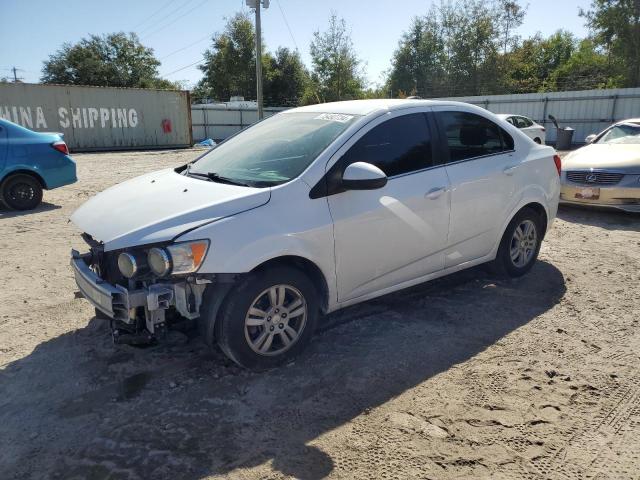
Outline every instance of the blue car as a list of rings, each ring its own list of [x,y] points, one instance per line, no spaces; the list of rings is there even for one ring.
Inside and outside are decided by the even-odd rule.
[[[69,150],[61,135],[56,133],[42,133],[33,131],[6,120],[0,118],[0,200],[10,208],[17,210],[29,210],[38,206],[41,202],[44,189],[49,190],[73,183],[77,181],[75,161],[69,156]]]

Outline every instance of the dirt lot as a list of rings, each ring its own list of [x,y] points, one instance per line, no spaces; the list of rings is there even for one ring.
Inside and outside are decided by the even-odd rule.
[[[360,305],[329,317],[307,353],[292,365],[261,375],[238,370],[218,352],[211,352],[197,339],[144,349],[112,345],[106,324],[93,318],[93,308],[77,296],[68,261],[70,247],[83,245],[67,218],[88,197],[115,183],[153,169],[180,164],[198,155],[195,151],[77,155],[80,183],[47,193],[42,208],[25,215],[0,210],[0,477],[5,478],[295,478],[404,479],[504,478],[617,479],[640,478],[640,216],[564,208],[542,247],[541,258],[530,275],[515,281],[497,281],[479,268]]]

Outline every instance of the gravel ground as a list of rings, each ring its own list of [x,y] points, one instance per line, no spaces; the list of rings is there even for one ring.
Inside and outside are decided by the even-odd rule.
[[[329,315],[307,353],[287,367],[258,375],[243,371],[193,337],[146,349],[112,345],[106,324],[93,318],[93,309],[77,295],[68,260],[70,247],[84,247],[68,217],[85,199],[117,182],[154,169],[181,164],[199,154],[196,150],[76,155],[80,182],[45,194],[45,202],[38,210],[25,214],[0,210],[0,474],[1,478],[204,478],[277,479],[282,478],[415,479],[493,478],[640,479],[640,297],[640,217],[611,212],[563,208],[541,249],[540,260],[529,275],[517,280],[499,282],[479,267]]]

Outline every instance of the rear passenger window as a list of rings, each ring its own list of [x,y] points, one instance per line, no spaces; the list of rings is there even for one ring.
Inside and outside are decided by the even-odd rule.
[[[350,148],[342,158],[341,163],[345,166],[355,162],[367,162],[377,166],[389,177],[422,169],[432,166],[432,142],[426,116],[421,113],[405,115],[391,119],[375,127],[367,133]]]
[[[521,126],[520,128],[524,128],[531,127],[533,124],[533,122],[529,119],[525,117],[519,117],[519,119]]]
[[[455,112],[439,112],[437,116],[445,134],[450,156],[449,162],[453,162],[513,150],[514,146],[512,137],[500,127],[491,121],[479,115],[466,112]]]

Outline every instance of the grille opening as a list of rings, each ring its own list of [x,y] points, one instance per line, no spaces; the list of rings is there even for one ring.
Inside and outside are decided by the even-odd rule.
[[[567,171],[567,179],[573,183],[584,185],[614,185],[619,183],[625,175],[621,173],[605,172],[577,171]]]

